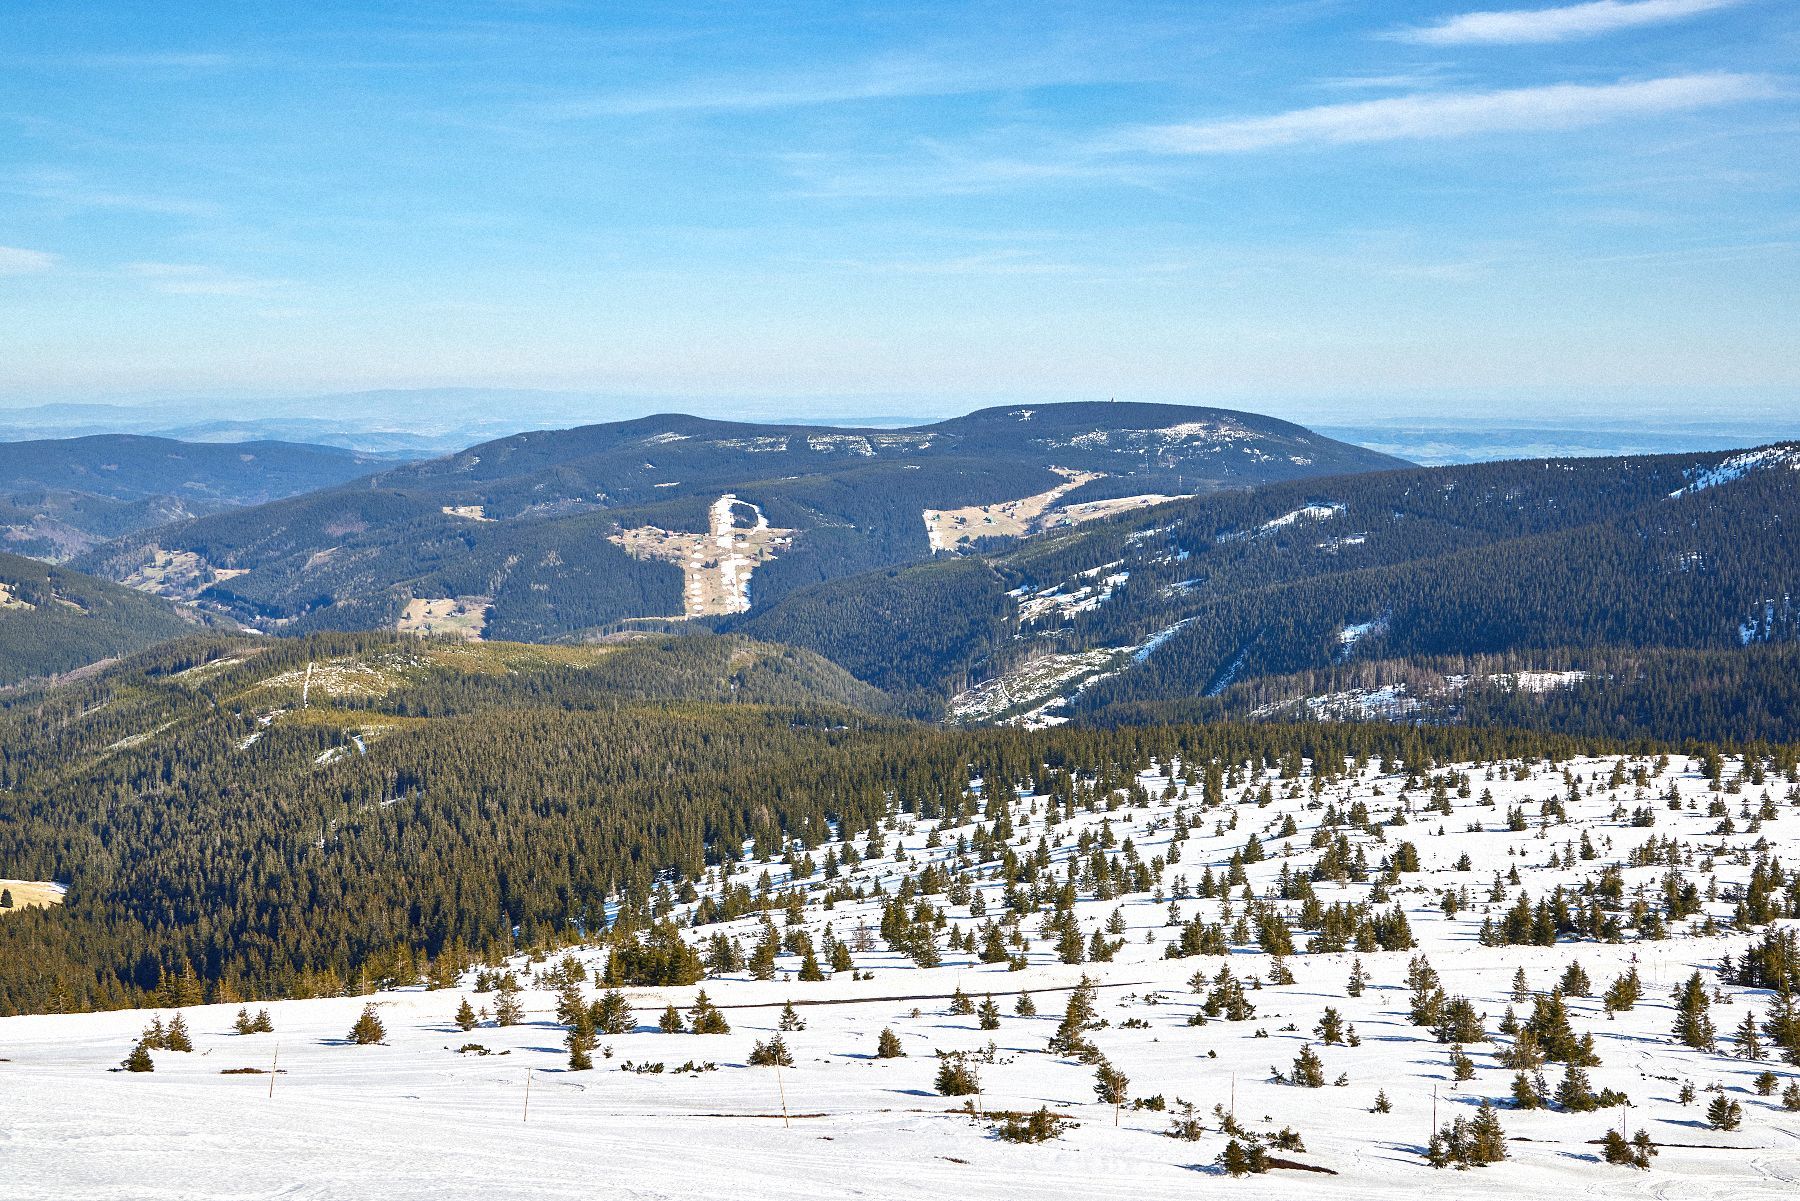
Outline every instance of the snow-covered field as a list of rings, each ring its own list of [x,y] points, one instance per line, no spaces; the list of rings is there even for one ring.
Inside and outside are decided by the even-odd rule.
[[[1765,1042],[1762,1061],[1736,1057],[1730,1035],[1746,1013],[1766,1016],[1771,996],[1724,980],[1716,968],[1767,934],[1730,925],[1758,857],[1790,858],[1800,835],[1800,791],[1773,772],[1758,782],[1727,760],[1718,791],[1693,762],[1603,759],[1559,765],[1476,764],[1409,779],[1370,768],[1322,779],[1234,771],[1209,807],[1200,774],[1151,772],[1082,806],[1090,780],[1047,827],[1045,797],[1022,797],[1010,806],[1009,864],[977,851],[1000,806],[949,830],[899,814],[883,829],[821,847],[798,882],[780,859],[741,864],[730,880],[769,896],[772,929],[788,943],[769,980],[730,970],[691,987],[627,989],[638,1027],[600,1040],[593,1071],[570,1071],[554,993],[540,984],[564,953],[510,964],[525,984],[523,1023],[461,1030],[451,1021],[461,998],[489,1010],[492,991],[404,988],[375,996],[386,1045],[352,1046],[345,1037],[368,997],[267,1002],[273,1033],[233,1034],[236,1005],[187,1008],[194,1052],[154,1052],[154,1073],[115,1071],[152,1012],[0,1019],[0,1176],[10,1196],[55,1198],[1068,1197],[1534,1197],[1572,1195],[1692,1198],[1792,1197],[1800,1186],[1800,1112],[1784,1109],[1781,1093],[1800,1073]],[[1513,999],[1517,970],[1531,993],[1549,993],[1577,960],[1592,982],[1592,997],[1567,997],[1575,1032],[1594,1035],[1593,1086],[1628,1093],[1630,1108],[1571,1113],[1511,1108],[1514,1071],[1497,1063],[1504,1011],[1529,1016],[1534,1001]],[[1369,913],[1402,908],[1416,948],[1309,954],[1304,898],[1269,899],[1333,848],[1349,856],[1310,884],[1320,906],[1375,901]],[[1595,901],[1624,924],[1623,941],[1485,947],[1476,932],[1527,896],[1544,901],[1558,884],[1577,910]],[[1448,995],[1471,1000],[1489,1039],[1466,1044],[1474,1078],[1454,1081],[1449,1047],[1411,1019],[1408,965],[1425,955]],[[1478,1170],[1432,1169],[1420,1155],[1434,1123],[1471,1115],[1484,1097],[1497,1105],[1509,1158]],[[1115,1108],[1096,1097],[1096,1063],[1048,1050],[1074,986],[1085,973],[1097,983],[1097,1024],[1083,1035],[1128,1081],[1126,1096],[1166,1106]],[[1264,859],[1241,863],[1251,894],[1292,922],[1291,985],[1258,946],[1243,884],[1202,900],[1203,875],[1224,882],[1254,834]],[[1269,1152],[1295,1165],[1234,1180],[1214,1165],[1227,1140],[1222,1113],[1251,1133],[1292,1129],[1305,1147]],[[929,867],[935,871],[904,909],[937,931],[923,968],[881,938],[882,905]],[[1674,987],[1701,971],[1719,1047],[1700,1051],[1671,1038]],[[1122,926],[1111,961],[1064,963],[1049,914],[1066,879],[1084,948]],[[1047,1143],[1006,1143],[981,1115],[1045,1106],[1078,1124]],[[1188,982],[1231,967],[1255,1015],[1190,1024],[1205,999]],[[666,1004],[689,1007],[700,989],[723,1008],[730,1034],[662,1033],[656,1023]],[[1596,1139],[1622,1122],[1661,1146],[1648,1171],[1601,1163]],[[1662,940],[1639,936],[1671,876],[1698,889],[1698,912],[1665,922]],[[805,983],[794,947],[804,932],[829,968],[827,929],[850,950],[855,970]],[[971,1053],[982,1091],[970,1099],[936,1091],[937,1051]],[[1043,862],[1041,908],[1008,921],[1006,868]],[[792,1068],[747,1067],[752,1045],[773,1036],[788,1000],[805,1028],[786,1032]],[[1164,957],[1193,919],[1219,923],[1231,954]],[[697,946],[722,933],[748,951],[764,933],[760,915],[688,930]],[[1634,966],[1645,994],[1630,1010],[1609,1014],[1599,995]],[[1309,1044],[1324,1062],[1324,1088],[1277,1082]],[[1206,1130],[1196,1142],[1168,1135],[1177,1100],[1193,1101]],[[1705,1109],[1720,1094],[1742,1106],[1740,1129],[1712,1129]],[[1358,1043],[1325,1043],[1314,1033],[1331,1006]],[[1382,886],[1383,863],[1413,846],[1421,866]],[[997,1029],[952,1003],[957,992],[998,1007]],[[992,929],[1015,962],[983,963],[974,952]],[[605,951],[577,946],[591,1000]],[[1656,865],[1630,866],[1631,852],[1668,839]],[[882,1028],[898,1034],[905,1056],[876,1058]],[[1358,959],[1369,985],[1355,998],[1344,987]],[[1751,1087],[1763,1070],[1778,1077],[1768,1096]],[[1563,1072],[1555,1062],[1541,1069],[1552,1092]],[[1015,1012],[1028,991],[1037,1015]]]

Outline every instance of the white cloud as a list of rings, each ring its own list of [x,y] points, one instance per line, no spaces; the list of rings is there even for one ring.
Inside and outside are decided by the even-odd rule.
[[[126,53],[73,55],[58,61],[72,67],[101,70],[116,68],[134,70],[193,70],[223,68],[235,65],[237,60],[227,54],[194,52],[190,53],[175,52],[171,53]]]
[[[232,275],[206,265],[151,262],[128,263],[125,270],[154,290],[171,295],[202,296],[258,296],[280,287],[280,282]]]
[[[1174,154],[1218,154],[1251,152],[1289,146],[1357,144],[1401,140],[1447,138],[1484,133],[1575,129],[1627,117],[1712,107],[1773,95],[1774,89],[1764,77],[1716,72],[1602,85],[1561,84],[1483,92],[1431,92],[1358,102],[1317,106],[1261,117],[1145,127],[1129,132],[1115,148]]]
[[[969,255],[933,258],[848,259],[836,260],[834,265],[853,272],[881,275],[951,276],[978,276],[1067,275],[1079,273],[1080,268],[1070,263],[1046,261],[1027,252],[1011,251],[997,251]]]
[[[1469,12],[1450,17],[1433,25],[1401,31],[1393,35],[1402,40],[1434,45],[1554,43],[1604,35],[1616,31],[1680,20],[1735,5],[1741,0],[1593,0],[1585,3],[1541,9]]]
[[[57,256],[46,252],[20,248],[0,246],[0,276],[24,275],[41,273],[52,269],[58,261]]]
[[[1063,51],[1024,49],[1012,54],[927,56],[887,55],[810,71],[697,78],[650,90],[570,96],[534,107],[539,114],[556,120],[664,114],[754,112],[824,106],[843,103],[947,97],[1137,80],[1145,76],[1143,64],[1132,57],[1106,53],[1090,43]]]

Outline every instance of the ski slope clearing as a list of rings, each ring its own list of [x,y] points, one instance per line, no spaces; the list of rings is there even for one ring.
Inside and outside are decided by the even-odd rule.
[[[922,515],[931,549],[935,551],[948,550],[982,537],[1022,537],[1042,529],[1045,516],[1065,495],[1089,483],[1104,478],[1104,474],[1052,466],[1049,470],[1063,477],[1065,482],[1051,489],[1029,496],[992,504],[967,506],[953,509],[924,509]]]
[[[988,537],[1022,538],[1190,498],[1191,494],[1148,493],[1064,504],[1063,498],[1083,486],[1106,477],[1105,473],[1053,467],[1049,468],[1066,479],[1064,483],[1041,493],[1008,501],[950,509],[924,509],[922,514],[932,551],[956,550]]]
[[[1132,778],[1082,779],[1046,766],[1037,790],[997,793],[976,778],[942,819],[906,813],[813,847],[765,847],[687,889],[661,885],[649,905],[677,923],[542,951],[419,985],[420,964],[395,965],[396,986],[372,995],[266,1001],[272,1032],[235,1034],[236,1002],[182,1008],[193,1051],[151,1050],[152,1073],[116,1070],[152,1016],[167,1022],[176,1009],[0,1019],[0,1084],[8,1101],[0,1173],[22,1197],[695,1198],[1186,1197],[1201,1189],[1252,1197],[1789,1197],[1800,1177],[1800,1038],[1773,984],[1795,984],[1793,846],[1800,838],[1800,789],[1765,762],[1645,758],[1467,764],[1410,772],[1397,765],[1166,764]],[[709,961],[679,984],[617,981],[632,1013],[595,1036],[591,1069],[574,1070],[568,1037],[604,995],[603,975],[639,972],[677,933]],[[1424,1156],[1433,1129],[1474,1117],[1485,1100],[1502,1127],[1505,1158],[1482,1167],[1435,1169]],[[1647,1169],[1605,1163],[1598,1140],[1621,1125],[1656,1144]],[[1072,1123],[1041,1143],[1001,1139],[1002,1114],[1044,1112]],[[1219,1163],[1232,1147],[1261,1149],[1270,1172],[1233,1179]],[[384,1041],[358,1046],[347,1035],[371,1002]],[[779,1035],[792,1063],[752,1067]],[[886,1029],[903,1055],[881,1054]]]
[[[665,560],[676,564],[683,572],[684,617],[694,618],[746,612],[750,607],[749,586],[754,569],[792,545],[795,530],[773,528],[759,506],[727,492],[711,504],[708,533],[677,532],[649,526],[617,531],[608,538],[636,558]],[[748,527],[737,524],[737,510],[747,510],[751,522]]]

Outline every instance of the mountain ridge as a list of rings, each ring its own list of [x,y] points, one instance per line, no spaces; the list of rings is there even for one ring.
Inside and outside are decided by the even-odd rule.
[[[933,512],[969,542],[1008,523],[1007,506],[1035,506],[1053,490],[1068,521],[1088,519],[1117,505],[1341,470],[1389,468],[1399,461],[1254,414],[1199,407],[1097,403],[997,408],[916,427],[771,426],[676,414],[507,436],[432,460],[380,470],[354,482],[259,506],[188,520],[115,541],[84,556],[77,566],[108,578],[136,582],[249,622],[296,629],[397,627],[417,605],[461,605],[485,636],[539,641],[619,628],[622,622],[716,615],[752,607],[811,583],[931,556]],[[722,586],[699,587],[696,572],[727,576]],[[696,609],[696,587],[714,600]]]

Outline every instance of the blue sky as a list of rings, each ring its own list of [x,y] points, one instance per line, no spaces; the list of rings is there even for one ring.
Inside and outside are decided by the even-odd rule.
[[[1739,411],[1800,411],[1800,13],[1792,0],[1619,0],[1514,9],[1491,3],[676,4],[492,3],[26,3],[11,4],[0,37],[0,403],[177,395],[259,395],[449,385],[567,389],[656,398],[779,401],[788,411],[949,412],[975,403],[1105,397],[1227,403],[1293,415]]]

